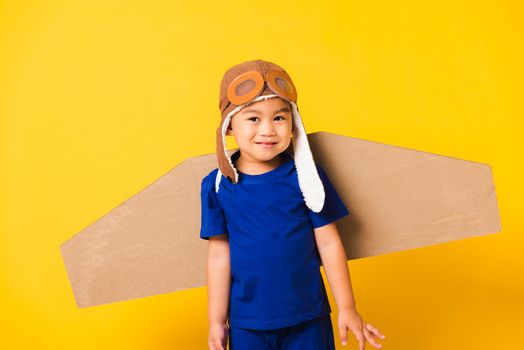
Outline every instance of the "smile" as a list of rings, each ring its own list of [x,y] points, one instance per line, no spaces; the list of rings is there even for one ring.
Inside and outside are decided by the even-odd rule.
[[[258,142],[256,144],[266,148],[270,148],[277,144],[276,142],[272,143],[268,143]]]

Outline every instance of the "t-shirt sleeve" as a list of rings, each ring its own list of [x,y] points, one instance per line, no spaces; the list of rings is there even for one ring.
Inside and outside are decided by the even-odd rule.
[[[203,178],[201,185],[201,217],[200,238],[207,240],[212,236],[227,233],[226,222],[222,207],[220,205],[217,194],[215,190],[214,183],[216,172],[212,172],[211,174]]]
[[[321,227],[337,220],[349,214],[350,213],[331,182],[323,168],[319,165],[317,165],[318,172],[324,186],[325,194],[325,201],[322,210],[318,213],[314,212],[309,208],[309,213],[313,228]]]

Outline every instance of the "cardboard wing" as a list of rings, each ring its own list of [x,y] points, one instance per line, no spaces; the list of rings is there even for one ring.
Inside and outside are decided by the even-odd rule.
[[[346,249],[347,259],[356,259],[499,232],[501,227],[494,184],[490,165],[324,132],[307,134],[315,161],[323,167],[351,213],[336,223]],[[200,222],[200,186],[202,178],[217,166],[216,155],[212,153],[187,159],[141,191],[125,201],[61,245],[61,252],[78,307],[85,307],[161,294],[205,285],[205,273],[207,254],[207,242],[199,238]]]

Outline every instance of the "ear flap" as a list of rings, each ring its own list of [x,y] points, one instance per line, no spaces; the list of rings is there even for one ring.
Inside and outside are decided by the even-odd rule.
[[[324,203],[325,196],[324,187],[317,170],[315,162],[309,146],[307,135],[299,114],[297,105],[292,102],[293,122],[295,129],[293,132],[294,154],[295,165],[297,173],[299,185],[306,204],[308,208],[317,213],[322,210]]]

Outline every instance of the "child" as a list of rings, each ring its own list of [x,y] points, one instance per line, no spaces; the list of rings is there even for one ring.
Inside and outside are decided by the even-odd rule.
[[[222,80],[220,90],[220,106],[222,121],[216,133],[218,166],[201,181],[202,212],[200,237],[209,241],[207,271],[209,334],[209,349],[225,349],[228,341],[230,350],[259,349],[335,350],[330,307],[320,271],[321,260],[338,307],[338,323],[341,341],[346,345],[348,328],[352,331],[364,350],[365,339],[379,349],[375,336],[384,337],[375,327],[364,322],[356,309],[347,266],[347,259],[334,221],[350,214],[321,166],[315,164],[307,140],[307,136],[296,105],[297,95],[292,79],[279,65],[261,60],[243,62],[228,69]],[[229,157],[226,152],[226,135],[233,135],[240,149]]]

